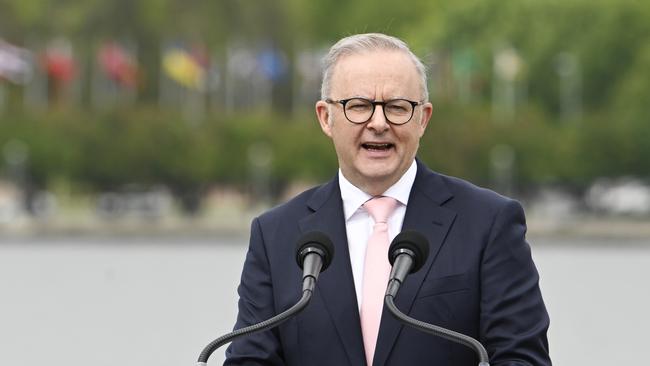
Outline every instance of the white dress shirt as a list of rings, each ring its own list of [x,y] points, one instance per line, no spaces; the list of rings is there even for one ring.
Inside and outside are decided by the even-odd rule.
[[[373,197],[359,189],[347,180],[339,169],[338,177],[343,205],[351,264],[358,306],[360,310],[362,299],[362,288],[365,256],[368,239],[372,232],[375,222],[362,205]],[[398,181],[381,195],[393,198],[398,201],[397,207],[388,220],[388,233],[390,242],[401,230],[411,189],[414,182],[417,170],[417,165],[414,160],[410,167]]]

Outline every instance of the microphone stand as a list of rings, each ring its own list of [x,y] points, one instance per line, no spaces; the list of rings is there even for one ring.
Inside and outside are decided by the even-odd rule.
[[[301,299],[294,305],[285,311],[267,320],[247,327],[241,328],[218,338],[206,346],[201,353],[195,366],[206,366],[208,359],[213,352],[223,345],[228,343],[239,337],[263,331],[274,327],[282,323],[303,310],[308,304],[312,295],[316,280],[312,277],[305,277],[303,285],[303,291]]]
[[[420,321],[412,318],[401,312],[394,303],[393,294],[387,293],[385,297],[385,303],[390,312],[399,320],[405,324],[419,330],[448,340],[457,343],[464,345],[475,350],[475,351],[479,357],[479,366],[489,366],[488,354],[482,344],[473,338],[463,334],[447,329]]]
[[[326,234],[316,231],[305,233],[297,243],[296,259],[298,266],[303,270],[302,289],[302,296],[298,302],[290,308],[279,314],[259,323],[239,329],[220,337],[209,344],[204,348],[199,357],[196,366],[206,366],[208,358],[217,349],[223,345],[237,338],[266,330],[277,326],[302,311],[308,304],[315,289],[317,279],[320,273],[328,267],[332,259],[334,252],[334,247],[331,241]]]

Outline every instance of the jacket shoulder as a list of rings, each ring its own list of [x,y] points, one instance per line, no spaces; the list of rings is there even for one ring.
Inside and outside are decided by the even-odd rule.
[[[437,173],[432,173],[438,176],[439,181],[449,193],[450,198],[442,205],[476,221],[481,221],[486,220],[490,221],[502,211],[512,209],[523,214],[523,209],[521,203],[516,200],[496,192],[490,189],[472,183],[460,178],[445,175]]]
[[[287,220],[299,218],[310,212],[309,207],[309,202],[316,193],[323,189],[324,185],[319,185],[308,189],[300,193],[287,201],[269,209],[261,214],[258,218],[262,223],[269,223],[278,222],[278,220]]]
[[[455,199],[463,201],[472,201],[483,204],[494,205],[502,205],[514,200],[513,199],[487,188],[475,184],[460,178],[442,175],[440,175],[441,179],[449,189]]]

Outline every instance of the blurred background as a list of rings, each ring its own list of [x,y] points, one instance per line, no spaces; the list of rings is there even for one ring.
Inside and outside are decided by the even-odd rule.
[[[320,131],[312,108],[320,93],[320,59],[330,45],[343,36],[364,32],[385,32],[406,40],[429,68],[429,89],[435,112],[418,154],[434,170],[463,178],[519,199],[527,209],[530,240],[552,322],[549,337],[555,365],[635,363],[643,357],[643,340],[650,323],[645,311],[650,305],[646,282],[650,273],[650,3],[631,0],[499,1],[461,0],[413,1],[401,4],[384,0],[326,1],[65,0],[0,0],[0,294],[0,364],[131,365],[146,363],[173,365],[193,362],[203,345],[232,328],[236,312],[236,289],[253,216],[336,174],[337,163],[331,143]],[[219,351],[210,363],[218,364],[224,358]]]

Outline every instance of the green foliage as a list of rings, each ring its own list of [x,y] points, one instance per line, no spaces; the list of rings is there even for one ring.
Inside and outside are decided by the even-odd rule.
[[[385,0],[333,1],[252,1],[100,0],[32,1],[0,0],[0,36],[17,44],[44,45],[52,36],[65,35],[92,61],[92,50],[102,39],[115,38],[134,42],[146,81],[138,96],[139,103],[131,108],[94,113],[80,107],[48,111],[25,111],[15,105],[6,106],[0,121],[0,148],[11,139],[23,140],[29,147],[29,172],[36,185],[45,186],[62,179],[96,189],[106,189],[130,183],[152,184],[162,182],[179,191],[197,190],[209,183],[244,184],[251,179],[250,148],[258,146],[271,148],[270,178],[279,185],[296,179],[321,181],[336,172],[337,163],[331,143],[321,132],[312,113],[296,111],[292,117],[285,115],[290,106],[275,102],[290,100],[291,80],[282,85],[273,85],[275,111],[268,115],[242,111],[225,117],[208,114],[200,124],[187,124],[180,111],[151,108],[157,101],[161,44],[176,39],[204,41],[223,66],[228,46],[279,46],[288,56],[291,69],[295,51],[325,47],[344,35],[360,32],[386,32],[403,38],[427,61],[436,56],[446,76],[431,79],[436,92],[434,116],[421,145],[420,156],[436,170],[489,185],[491,179],[490,156],[495,146],[507,145],[515,149],[515,178],[521,188],[552,181],[584,188],[594,177],[627,175],[650,176],[650,142],[650,2],[631,0],[459,0],[413,1],[399,4]],[[512,121],[496,121],[491,106],[495,82],[494,55],[502,48],[514,48],[524,64],[516,81],[521,93]],[[576,59],[581,116],[562,116],[559,63],[563,54]],[[454,95],[458,72],[471,72],[473,98],[462,102]]]
[[[221,119],[209,119],[197,125],[188,123],[178,114],[147,108],[116,111],[99,115],[86,113],[73,114],[69,113],[26,114],[3,119],[0,125],[0,148],[12,140],[19,140],[27,145],[29,155],[28,172],[38,186],[45,186],[59,179],[64,179],[97,189],[115,189],[128,183],[151,184],[162,182],[179,191],[191,190],[211,182],[220,182],[230,184],[244,184],[249,181],[251,171],[249,147],[262,143],[271,148],[271,176],[276,182],[285,183],[293,179],[323,179],[336,170],[336,162],[328,140],[321,132],[315,120],[284,121],[282,116],[247,115]]]
[[[254,146],[266,146],[271,157],[270,176],[273,182],[283,185],[295,180],[323,181],[336,173],[337,163],[331,141],[322,134],[314,116],[306,114],[287,120],[285,116],[256,114],[208,119],[197,125],[188,123],[173,113],[146,108],[106,113],[98,116],[85,113],[31,113],[4,120],[0,125],[0,148],[10,140],[21,140],[28,146],[29,155],[28,172],[38,186],[46,186],[62,179],[92,189],[116,189],[131,183],[150,185],[163,182],[177,192],[197,191],[209,183],[246,185],[251,179],[250,149]],[[541,112],[530,109],[523,111],[511,123],[499,124],[490,121],[490,109],[447,106],[437,111],[421,143],[419,156],[435,170],[469,179],[485,185],[491,183],[490,156],[494,146],[507,145],[515,151],[515,178],[521,187],[547,182],[560,182],[581,188],[597,177],[639,174],[650,175],[650,168],[646,158],[649,154],[650,126],[632,120],[614,122],[612,116],[590,116],[588,126],[572,123],[551,123]]]
[[[417,44],[432,44],[435,49],[459,50],[472,49],[479,57],[480,73],[488,78],[492,77],[492,59],[495,51],[502,47],[513,47],[520,54],[526,65],[525,74],[531,101],[542,105],[549,111],[556,112],[558,108],[558,55],[567,52],[578,58],[582,82],[583,101],[588,108],[599,109],[612,103],[618,83],[630,77],[647,81],[650,76],[650,65],[643,57],[644,49],[650,40],[650,5],[646,2],[630,0],[616,1],[611,0],[533,1],[509,0],[496,2],[477,0],[452,2],[438,2],[433,7],[440,5],[439,11],[430,11],[425,22],[434,26],[424,28],[421,23],[413,25],[413,34]],[[644,69],[629,66],[643,59]]]

